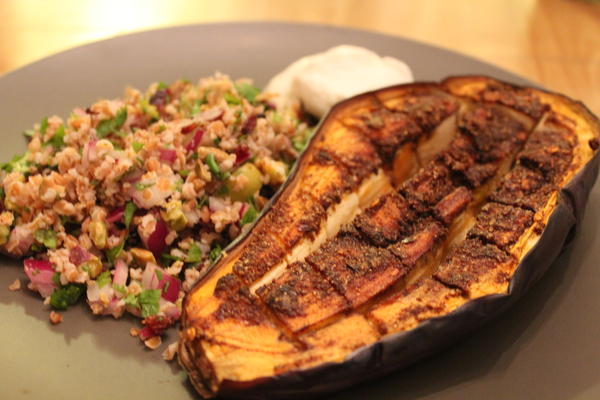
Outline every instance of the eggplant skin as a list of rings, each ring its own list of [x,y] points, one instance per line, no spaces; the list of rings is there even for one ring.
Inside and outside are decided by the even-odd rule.
[[[214,385],[216,373],[200,347],[197,337],[203,337],[200,326],[189,316],[196,308],[195,299],[188,295],[184,301],[179,357],[180,364],[186,369],[192,383],[203,398],[215,397],[257,399],[302,399],[333,392],[361,382],[370,380],[406,366],[443,348],[503,312],[525,293],[545,272],[570,240],[582,220],[589,194],[597,177],[600,164],[600,156],[597,150],[600,143],[600,122],[585,106],[562,95],[525,87],[520,87],[483,76],[459,76],[445,79],[437,87],[454,97],[466,102],[488,103],[510,108],[534,119],[558,117],[575,132],[579,141],[564,177],[556,180],[553,192],[543,206],[535,212],[538,223],[534,236],[517,246],[512,236],[491,237],[488,231],[478,225],[472,232],[470,240],[490,241],[519,255],[516,268],[508,278],[508,290],[504,293],[494,293],[461,300],[450,307],[460,290],[444,286],[438,295],[439,283],[432,279],[416,285],[427,286],[432,281],[433,296],[451,308],[449,312],[418,320],[411,329],[381,336],[347,354],[342,361],[327,362],[296,368],[251,380],[238,381],[225,379]],[[321,124],[321,128],[339,110],[375,95],[384,98],[381,93],[402,92],[418,85],[397,86],[351,98],[335,106]],[[247,238],[238,239],[228,250],[229,254],[214,267],[213,276],[207,276],[198,283],[199,287],[227,274],[226,270],[219,272],[219,268],[234,262],[239,249]],[[497,211],[486,208],[480,222],[486,222],[494,212],[500,213],[505,205],[501,201]],[[530,220],[534,212],[521,204],[523,210],[516,218]],[[300,165],[290,177],[282,191],[303,173]],[[281,191],[270,204],[272,208],[281,196]],[[353,314],[346,314],[345,319],[355,318]],[[379,237],[388,238],[390,231]]]

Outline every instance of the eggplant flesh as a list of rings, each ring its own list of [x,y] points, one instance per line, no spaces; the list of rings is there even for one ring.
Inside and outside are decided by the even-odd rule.
[[[483,76],[451,77],[440,83],[421,83],[391,87],[360,95],[336,105],[323,120],[292,174],[248,234],[234,243],[184,300],[178,358],[201,397],[270,398],[302,398],[339,389],[407,365],[445,345],[499,313],[523,293],[547,269],[579,221],[598,170],[600,123],[584,106],[561,95],[512,85]]]

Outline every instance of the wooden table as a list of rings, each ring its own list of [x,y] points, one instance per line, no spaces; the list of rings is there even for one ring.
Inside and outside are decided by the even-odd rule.
[[[0,75],[48,55],[85,43],[129,32],[183,24],[244,20],[275,20],[324,23],[372,30],[412,38],[462,52],[513,71],[554,90],[565,93],[586,103],[596,114],[600,114],[600,2],[596,0],[423,0],[416,1],[380,0],[238,0],[168,0],[67,0],[53,1],[31,0],[0,0]]]

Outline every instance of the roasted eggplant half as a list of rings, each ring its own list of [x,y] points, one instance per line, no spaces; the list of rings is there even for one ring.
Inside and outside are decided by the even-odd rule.
[[[395,370],[439,349],[503,311],[537,281],[570,238],[582,217],[586,199],[597,175],[600,123],[584,106],[561,95],[500,82],[486,77],[467,76],[449,78],[440,83],[420,83],[391,87],[360,95],[336,105],[322,122],[291,176],[249,233],[236,242],[185,298],[180,335],[179,360],[199,394],[207,399],[216,396],[263,399],[301,398],[333,391]]]

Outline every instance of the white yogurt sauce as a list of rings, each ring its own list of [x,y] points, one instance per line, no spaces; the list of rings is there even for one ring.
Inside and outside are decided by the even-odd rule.
[[[324,52],[300,58],[271,79],[265,89],[266,92],[279,93],[272,101],[280,108],[300,102],[306,111],[318,117],[323,116],[331,106],[342,100],[360,93],[392,85],[413,82],[413,76],[411,70],[404,62],[392,57],[381,57],[372,51],[361,47],[349,45],[339,45]]]

